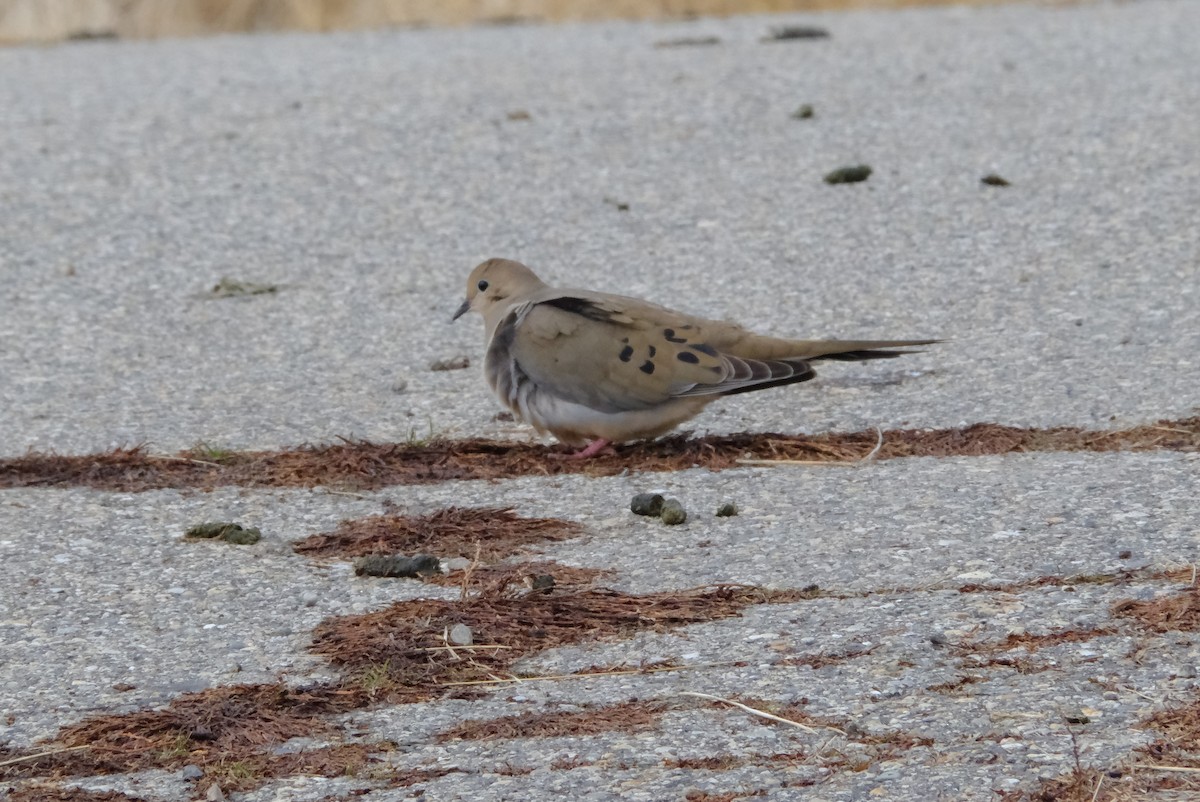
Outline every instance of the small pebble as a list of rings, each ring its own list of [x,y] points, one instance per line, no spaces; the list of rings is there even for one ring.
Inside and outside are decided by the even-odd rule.
[[[739,511],[735,503],[733,502],[725,502],[719,506],[716,512],[716,517],[732,517],[738,515]]]
[[[470,567],[473,561],[465,557],[455,557],[442,560],[441,565],[442,570],[447,573],[465,570]]]
[[[447,638],[450,644],[458,646],[470,646],[473,642],[473,633],[469,626],[459,623],[450,628]]]
[[[686,512],[680,503],[675,499],[667,499],[662,504],[660,515],[661,520],[666,524],[671,525],[676,525],[684,523],[687,517]]]
[[[993,173],[985,175],[981,179],[981,183],[991,186],[1007,187],[1011,185],[1010,182],[997,174]]]
[[[654,493],[642,493],[634,496],[631,501],[630,510],[636,514],[646,516],[659,516],[663,508],[664,500],[661,494]]]
[[[184,766],[181,773],[184,780],[192,781],[200,779],[203,775],[203,771],[198,766],[191,764]]]
[[[814,107],[810,104],[802,104],[792,113],[791,117],[795,119],[812,119],[815,115]]]

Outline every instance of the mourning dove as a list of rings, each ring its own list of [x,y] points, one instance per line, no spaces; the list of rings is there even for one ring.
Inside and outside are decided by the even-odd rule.
[[[733,323],[695,317],[634,298],[597,292],[550,287],[520,262],[492,258],[475,267],[467,280],[467,295],[453,320],[472,310],[483,315],[487,347],[484,368],[488,384],[504,405],[540,432],[549,433],[568,445],[591,444],[574,456],[589,458],[613,442],[653,438],[698,414],[708,404],[723,396],[805,381],[816,376],[809,362],[822,359],[848,361],[895,357],[910,352],[890,349],[931,344],[937,340],[883,340],[879,341],[789,340],[757,335]]]

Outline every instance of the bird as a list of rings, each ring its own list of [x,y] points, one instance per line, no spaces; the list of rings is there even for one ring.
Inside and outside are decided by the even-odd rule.
[[[698,414],[710,403],[722,397],[807,381],[816,375],[811,363],[820,360],[851,361],[892,358],[914,351],[901,349],[933,344],[940,340],[791,340],[756,334],[735,323],[701,318],[632,297],[549,286],[522,262],[494,257],[479,264],[468,275],[465,299],[451,320],[472,311],[481,314],[485,325],[486,349],[483,372],[492,391],[509,410],[544,435],[548,433],[568,446],[584,448],[569,456],[582,459],[597,455],[612,444],[658,437]]]

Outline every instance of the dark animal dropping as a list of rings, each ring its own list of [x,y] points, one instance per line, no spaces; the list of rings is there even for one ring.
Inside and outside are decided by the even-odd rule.
[[[186,531],[185,538],[192,539],[220,539],[235,545],[251,545],[258,542],[261,538],[261,533],[259,529],[254,527],[244,527],[239,524],[230,522],[209,522],[194,526]]]
[[[872,168],[867,165],[859,165],[840,168],[829,173],[824,178],[825,183],[834,184],[855,183],[865,181],[872,174]]]
[[[634,496],[631,501],[630,508],[632,512],[639,515],[656,517],[660,514],[664,501],[663,495],[655,493],[642,493]]]
[[[374,554],[357,558],[353,564],[356,575],[360,576],[401,577],[414,578],[436,574],[440,571],[439,559],[433,556],[422,554],[410,557],[398,555]]]

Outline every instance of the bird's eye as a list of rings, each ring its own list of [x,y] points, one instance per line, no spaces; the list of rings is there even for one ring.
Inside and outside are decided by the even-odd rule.
[[[486,291],[489,285],[488,280],[481,280],[477,283],[477,287],[479,291]]]

